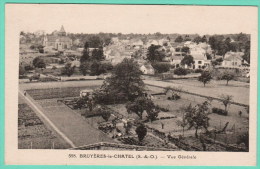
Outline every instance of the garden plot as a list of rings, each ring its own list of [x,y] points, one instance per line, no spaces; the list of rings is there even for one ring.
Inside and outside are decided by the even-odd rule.
[[[79,97],[80,95],[80,91],[86,89],[95,89],[99,86],[90,86],[86,87],[75,87],[57,88],[41,89],[37,89],[29,90],[27,91],[30,96],[35,100],[48,99],[58,98],[63,99],[61,98],[75,97]]]
[[[19,104],[18,113],[18,148],[21,149],[32,149],[30,148],[37,149],[63,149],[70,148],[70,145],[69,145],[64,141],[56,136],[57,135],[50,130],[49,130],[39,118],[32,110],[28,105],[24,104]]]

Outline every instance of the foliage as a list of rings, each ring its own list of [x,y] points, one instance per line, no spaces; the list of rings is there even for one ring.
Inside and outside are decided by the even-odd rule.
[[[21,65],[19,65],[19,76],[24,75],[26,73],[25,68]]]
[[[190,66],[195,63],[194,60],[194,59],[191,55],[187,55],[181,60],[181,64],[184,65]]]
[[[33,66],[37,68],[46,68],[46,65],[43,59],[39,57],[37,57],[33,59]]]
[[[190,48],[185,46],[181,48],[181,51],[187,54],[190,53]]]
[[[90,63],[86,61],[82,62],[81,61],[79,69],[82,74],[82,75],[86,76],[88,69],[89,71]]]
[[[152,62],[157,61],[161,62],[166,55],[164,51],[160,50],[161,46],[159,45],[154,45],[152,44],[148,49],[147,55],[147,59]]]
[[[175,40],[175,42],[180,43],[184,41],[182,37],[183,36],[178,36]]]
[[[104,59],[103,48],[101,47],[102,48],[95,49],[93,50],[91,56],[91,60],[96,60],[100,61],[100,60]]]
[[[247,132],[243,134],[238,136],[237,143],[237,144],[244,143],[247,149],[249,149],[249,132]]]
[[[128,102],[126,105],[126,108],[128,113],[134,113],[138,115],[141,120],[142,118],[144,110],[145,111],[146,111],[148,116],[147,116],[149,120],[154,121],[158,115],[159,111],[159,109],[152,101],[152,100],[146,98],[146,97],[141,96],[137,98],[132,102]]]
[[[179,75],[187,75],[188,73],[189,72],[185,69],[180,67],[174,70],[174,74]]]
[[[106,100],[118,101],[122,102],[123,101],[132,101],[140,95],[142,95],[144,88],[144,83],[141,78],[142,73],[139,68],[139,66],[133,59],[129,59],[125,58],[122,62],[116,65],[113,70],[112,73],[111,77],[106,78],[101,87],[99,91],[100,92],[96,92],[96,95],[101,95],[96,97],[99,98],[99,101],[103,101],[101,100],[108,101]],[[106,97],[110,97],[111,98],[106,98]]]
[[[31,65],[27,65],[23,67],[25,68],[24,69],[27,71],[33,70],[33,67]]]
[[[225,111],[227,111],[228,104],[229,106],[233,100],[233,96],[231,95],[226,95],[222,94],[221,96],[220,94],[221,101],[225,108]]]
[[[206,100],[205,102],[201,104],[197,104],[196,106],[192,106],[191,104],[185,108],[184,109],[185,112],[184,119],[187,123],[189,125],[189,129],[191,129],[193,126],[195,129],[195,137],[198,138],[198,132],[197,134],[198,129],[204,128],[207,132],[209,125],[209,119],[208,114],[209,104]]]
[[[222,109],[220,109],[215,107],[213,108],[212,109],[212,113],[213,113],[226,116],[228,115],[228,112]]]
[[[195,73],[202,73],[204,71],[201,69],[195,69]]]
[[[67,75],[69,77],[73,74],[75,70],[75,66],[71,66],[73,65],[71,63],[67,63],[64,68],[63,68],[61,72],[62,72],[62,75]]]
[[[161,73],[168,72],[170,70],[170,66],[172,66],[168,63],[158,62],[154,62],[153,64],[152,62],[152,67],[155,69],[156,73]]]
[[[204,71],[200,74],[202,75],[198,77],[198,81],[202,82],[204,85],[205,88],[205,84],[210,82],[212,78],[211,73],[208,71]]]
[[[147,134],[147,130],[144,124],[141,123],[137,126],[136,131],[136,132],[138,136],[138,138],[140,142],[143,141],[143,140]]]
[[[234,79],[235,77],[234,73],[233,73],[226,71],[222,74],[221,78],[222,80],[226,80],[227,82],[226,84],[227,86],[229,81]]]

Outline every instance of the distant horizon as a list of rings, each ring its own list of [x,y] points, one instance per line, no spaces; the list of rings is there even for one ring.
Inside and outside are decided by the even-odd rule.
[[[97,34],[101,32],[129,34],[131,33],[138,34],[152,34],[158,32],[165,34],[199,34],[200,36],[204,35],[225,34],[237,34],[242,32],[247,34],[251,34],[257,26],[257,7],[247,6],[213,6],[171,5],[105,5],[83,4],[7,4],[6,7],[12,6],[12,10],[15,10],[17,15],[12,19],[20,31],[30,32],[34,32],[38,30],[43,30],[48,34],[56,30],[60,30],[62,24],[67,32],[72,33]]]
[[[194,35],[205,36],[203,35],[207,36],[220,35],[233,35],[242,33],[243,34],[250,35],[252,34],[243,32],[233,33],[221,33],[209,34],[193,33],[163,33],[159,32],[163,35],[175,35],[173,34],[180,35]],[[148,34],[152,35],[158,33],[158,32],[148,33],[135,33],[131,32],[131,33],[113,32],[100,32],[96,33],[80,32],[67,32],[65,27],[65,30],[68,35],[69,34],[98,34],[102,33],[107,34],[120,34],[125,35],[134,34],[134,35],[138,34],[145,35],[150,35]],[[29,33],[34,33],[34,34],[40,31],[44,31],[46,35],[47,34],[51,34],[56,30],[54,30],[51,32],[46,33],[44,30],[37,30],[32,32],[30,31],[21,30],[20,32]],[[57,29],[56,31],[58,31]]]

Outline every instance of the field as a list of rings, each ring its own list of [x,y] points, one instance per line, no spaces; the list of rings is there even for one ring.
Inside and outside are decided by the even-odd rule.
[[[30,108],[27,104],[19,104],[18,109],[18,148],[21,149],[63,149],[70,148],[70,145],[69,145],[61,139],[57,137],[57,135],[47,128],[45,125],[35,113]]]
[[[36,90],[38,84],[32,84],[34,89],[28,90],[28,94],[36,100],[46,112],[47,116],[52,119],[72,138],[80,145],[94,143],[102,140],[112,141],[119,141],[108,138],[112,135],[106,135],[98,130],[99,123],[103,123],[104,119],[101,117],[95,117],[87,118],[83,117],[87,109],[75,110],[71,109],[63,103],[58,103],[57,100],[80,96],[79,95],[81,89],[94,89],[99,87],[102,83],[102,81],[87,81],[85,82],[63,82],[45,83],[53,88],[44,87],[43,89],[37,89]],[[249,115],[243,105],[245,102],[245,98],[236,100],[238,99],[236,98],[244,92],[249,91],[249,87],[248,84],[240,82],[233,82],[228,86],[226,86],[224,81],[214,81],[205,88],[201,86],[202,84],[194,80],[176,80],[173,82],[164,82],[158,81],[152,84],[161,85],[158,87],[147,85],[148,91],[150,93],[161,93],[165,90],[160,86],[165,86],[171,84],[183,86],[183,90],[194,88],[202,89],[200,95],[204,94],[207,96],[214,94],[215,87],[221,91],[228,89],[235,89],[228,91],[235,95],[238,90],[242,91],[233,99],[237,102],[243,102],[240,104],[232,104],[228,106],[228,115],[226,116],[211,113],[209,116],[210,131],[212,129],[222,130],[227,122],[229,123],[224,134],[218,134],[215,138],[215,140],[228,144],[236,144],[238,136],[248,131],[249,125]],[[207,100],[207,97],[185,93],[180,93],[181,99],[177,100],[168,100],[166,96],[162,94],[158,95],[154,95],[152,99],[155,104],[169,111],[159,113],[158,120],[145,123],[149,129],[176,137],[183,135],[185,144],[193,144],[197,146],[201,149],[201,144],[199,140],[194,137],[195,130],[193,129],[183,128],[179,125],[183,118],[183,107],[190,105],[200,104]],[[107,106],[111,108],[111,109],[120,114],[125,118],[140,119],[136,114],[128,114],[125,107],[125,104],[113,104]],[[210,109],[214,107],[224,109],[223,103],[221,101],[212,99],[210,106]],[[208,150],[206,151],[215,151],[216,148],[219,151],[225,151],[223,146],[207,144]],[[90,128],[85,132],[91,132],[87,134],[94,136],[88,141],[89,138],[81,136],[83,126]],[[72,126],[80,124],[77,128],[71,129],[74,127],[66,127],[66,125]],[[161,136],[156,136],[156,132],[154,133],[151,131],[157,139]],[[146,113],[143,114],[143,119],[146,119]],[[64,85],[58,88],[58,84]],[[239,111],[243,111],[240,117]],[[98,134],[98,138],[94,137]],[[112,117],[109,120],[111,123]],[[202,132],[200,129],[198,133]]]

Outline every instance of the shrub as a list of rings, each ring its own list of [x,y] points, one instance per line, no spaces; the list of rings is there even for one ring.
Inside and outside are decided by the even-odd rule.
[[[156,63],[152,63],[152,67],[155,69],[156,73],[162,73],[166,72],[170,70],[171,65],[168,63],[154,62]]]
[[[53,71],[54,70],[58,68],[55,66],[52,67]]]
[[[188,73],[186,69],[179,67],[181,68],[178,68],[174,70],[174,74],[179,75],[187,75]]]
[[[196,68],[195,73],[202,73],[204,71],[201,69],[197,69]]]
[[[228,112],[222,109],[220,109],[215,107],[213,108],[212,109],[212,113],[213,113],[226,116],[228,115]]]

